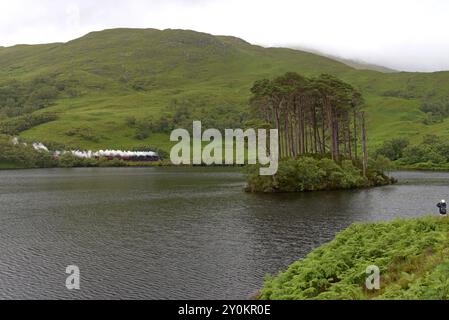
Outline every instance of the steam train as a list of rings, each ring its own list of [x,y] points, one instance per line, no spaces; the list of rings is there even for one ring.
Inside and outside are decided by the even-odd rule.
[[[161,160],[160,156],[156,152],[148,151],[130,151],[112,150],[88,151],[73,150],[71,151],[57,151],[53,152],[53,157],[58,158],[62,155],[66,154],[70,154],[76,157],[86,159],[98,159],[119,160],[133,162],[157,162]],[[36,142],[37,143],[33,143],[33,148],[36,150],[46,152],[50,152],[48,148],[44,144]],[[16,139],[13,143],[19,143]]]
[[[157,162],[161,160],[160,156],[154,152],[136,152],[130,151],[108,150],[101,150],[96,152],[88,151],[70,151],[68,152],[74,156],[79,158],[90,159],[97,159],[118,160],[126,161],[131,162]],[[58,152],[54,155],[57,157],[67,152]]]

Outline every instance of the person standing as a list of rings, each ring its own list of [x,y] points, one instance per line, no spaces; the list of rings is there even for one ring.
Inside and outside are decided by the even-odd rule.
[[[446,216],[447,214],[447,205],[445,200],[441,200],[437,205],[437,206],[439,209],[440,215],[442,216]]]

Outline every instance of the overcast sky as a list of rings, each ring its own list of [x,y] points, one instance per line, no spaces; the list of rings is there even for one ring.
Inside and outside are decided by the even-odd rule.
[[[120,27],[155,28],[161,29],[172,28],[190,29],[215,34],[237,36],[255,44],[270,46],[305,47],[346,58],[357,59],[390,67],[400,70],[421,71],[449,70],[449,0],[228,0],[34,0],[0,0],[0,46],[68,41],[95,30]]]

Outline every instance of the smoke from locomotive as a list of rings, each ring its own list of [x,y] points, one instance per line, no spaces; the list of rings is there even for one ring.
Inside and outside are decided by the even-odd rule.
[[[100,159],[104,158],[110,160],[120,160],[134,162],[155,162],[160,160],[160,156],[156,152],[148,151],[131,151],[111,150],[89,151],[71,150],[73,151],[56,151],[53,153],[56,158],[64,154],[70,154],[76,157],[84,159]],[[33,148],[36,150],[46,152],[50,152],[46,146],[41,143],[33,143]]]

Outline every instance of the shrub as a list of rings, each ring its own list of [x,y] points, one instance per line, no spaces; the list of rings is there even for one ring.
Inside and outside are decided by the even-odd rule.
[[[374,171],[382,173],[389,170],[393,168],[393,165],[389,158],[386,157],[382,155],[376,155],[378,156],[374,159],[370,159],[369,164],[369,165]]]
[[[6,115],[8,117],[16,117],[26,114],[30,114],[38,110],[51,106],[61,93],[71,91],[77,83],[73,82],[56,80],[54,76],[47,75],[49,76],[40,76],[30,81],[23,82],[15,80],[13,80],[0,84],[0,114]]]
[[[385,157],[393,161],[400,159],[403,155],[404,149],[408,147],[409,145],[409,140],[404,138],[397,138],[389,140],[388,140],[384,142],[382,146],[378,149],[377,148],[376,155],[378,156],[380,155]]]
[[[446,157],[442,155],[437,152],[429,145],[421,144],[422,145],[408,147],[404,151],[404,155],[401,160],[406,164],[413,164],[425,162],[431,162],[435,164],[441,164],[446,162]]]
[[[23,144],[13,144],[11,141],[11,137],[7,136],[0,136],[0,162],[9,163],[14,163],[17,167],[26,168],[39,168],[52,167],[56,165],[55,161],[49,153],[42,151],[36,151],[32,146]]]
[[[10,135],[16,135],[22,132],[30,129],[36,126],[57,120],[57,116],[52,113],[44,113],[40,114],[36,114],[26,115],[6,120],[0,123],[0,133]]]
[[[78,137],[87,141],[98,142],[100,141],[100,137],[96,136],[94,132],[91,128],[87,127],[82,127],[80,128],[72,128],[65,132],[65,136],[66,135],[70,137]]]
[[[259,171],[260,166],[252,166],[248,168],[247,175],[247,191],[252,192],[298,192],[355,188],[388,184],[394,181],[387,177],[375,168],[370,168],[366,178],[362,176],[361,169],[354,165],[352,161],[348,160],[344,160],[339,164],[332,160],[328,159],[316,159],[312,157],[302,157],[298,159],[287,159],[280,162],[278,172],[274,177],[260,176]]]
[[[420,108],[422,112],[423,112],[429,115],[429,116],[426,120],[431,124],[432,122],[436,122],[441,121],[445,118],[449,116],[449,99],[447,98],[437,100],[433,99],[428,99],[428,98],[423,100]]]

